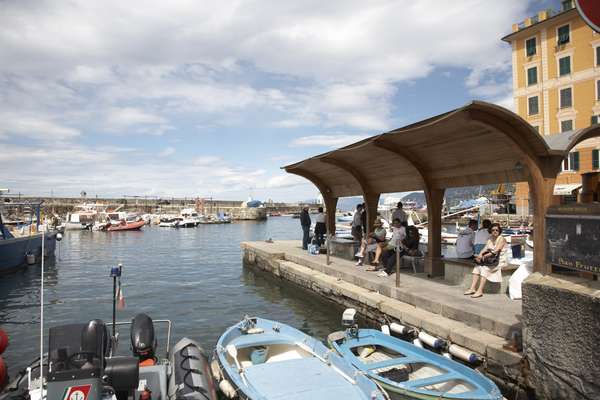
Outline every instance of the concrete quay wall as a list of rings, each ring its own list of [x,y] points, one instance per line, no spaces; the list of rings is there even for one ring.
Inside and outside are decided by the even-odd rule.
[[[587,400],[600,399],[600,285],[596,282],[578,278],[565,279],[536,273],[529,277],[523,285],[523,330],[526,356],[532,372],[529,378],[529,384],[534,387],[538,398],[549,399],[583,399]]]
[[[345,280],[288,260],[285,251],[265,251],[249,242],[242,243],[243,266],[263,271],[318,294],[328,300],[333,301],[343,306],[355,308],[369,320],[397,322],[419,329],[473,351],[484,358],[485,362],[478,368],[496,381],[505,393],[519,393],[520,398],[526,398],[524,388],[519,386],[515,376],[521,375],[521,355],[504,349],[505,339],[482,330],[477,329],[460,322],[395,299],[384,293],[361,287]]]

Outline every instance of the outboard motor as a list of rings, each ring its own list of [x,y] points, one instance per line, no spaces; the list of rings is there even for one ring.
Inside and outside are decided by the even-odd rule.
[[[119,356],[117,357],[112,357],[107,359],[103,378],[105,383],[109,385],[113,389],[118,400],[127,400],[138,386],[139,378],[139,365],[137,357],[125,356]]]
[[[148,360],[155,361],[155,352],[157,344],[155,336],[153,321],[148,315],[142,313],[135,316],[132,321],[131,330],[131,342],[133,354],[138,358],[140,363],[143,363]]]

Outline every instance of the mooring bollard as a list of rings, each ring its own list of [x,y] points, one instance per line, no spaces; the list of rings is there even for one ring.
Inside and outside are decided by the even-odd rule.
[[[400,250],[398,246],[396,246],[396,287],[399,287],[400,285]]]

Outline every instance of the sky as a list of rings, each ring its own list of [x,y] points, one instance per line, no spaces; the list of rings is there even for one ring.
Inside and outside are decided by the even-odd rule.
[[[195,0],[145,1],[81,0],[59,1],[29,0],[0,0],[0,188],[29,195],[77,196],[84,190],[89,196],[116,197],[127,195],[170,197],[211,197],[216,199],[243,200],[250,196],[261,200],[294,201],[316,198],[317,190],[310,182],[281,170],[282,166],[461,106],[476,98],[512,108],[511,57],[510,46],[499,39],[510,32],[512,24],[560,2],[545,0],[403,0],[203,1]]]

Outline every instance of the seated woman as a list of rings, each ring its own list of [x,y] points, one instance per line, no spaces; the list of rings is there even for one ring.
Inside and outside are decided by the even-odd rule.
[[[498,223],[493,223],[490,228],[490,236],[485,246],[475,258],[475,266],[473,270],[473,277],[471,287],[463,294],[469,295],[473,298],[478,298],[483,296],[483,291],[487,281],[498,283],[502,281],[501,269],[507,265],[507,242],[501,235],[502,229]],[[479,287],[476,286],[479,279]]]
[[[363,265],[363,259],[365,255],[365,251],[372,252],[370,251],[375,251],[375,257],[371,264],[376,267],[378,266],[380,257],[385,244],[386,234],[386,230],[383,228],[381,219],[376,219],[374,223],[374,232],[371,232],[366,239],[362,241],[361,247],[359,251],[356,255],[358,258],[356,265],[359,266]],[[377,270],[371,268],[368,270]]]
[[[400,250],[400,255],[404,255],[404,248],[402,242],[406,236],[407,222],[402,222],[397,217],[393,222],[391,228],[392,236],[390,240],[386,242],[386,244],[384,247],[381,258],[383,265],[386,271],[392,269],[395,264],[395,260],[396,250]]]
[[[418,231],[418,228],[414,226],[406,227],[406,237],[401,241],[400,248],[400,256],[406,255],[416,257],[423,255],[419,249],[420,235]],[[393,273],[395,264],[393,263],[388,263],[385,270],[379,276],[389,275]]]

